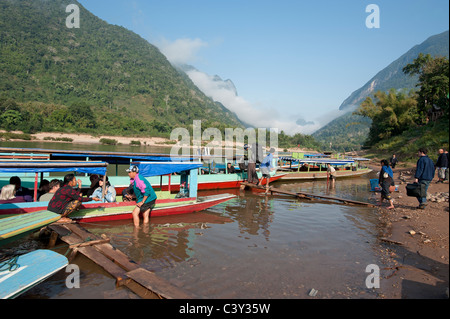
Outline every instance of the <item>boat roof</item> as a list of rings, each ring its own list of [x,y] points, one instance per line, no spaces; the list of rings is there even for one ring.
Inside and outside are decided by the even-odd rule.
[[[131,165],[134,166],[134,165],[139,167],[139,175],[146,177],[168,175],[173,173],[177,173],[185,171],[189,171],[195,169],[202,168],[203,164],[198,162],[192,163],[194,162],[132,162]]]
[[[52,160],[67,160],[71,159],[76,160],[94,159],[98,161],[111,162],[114,160],[114,164],[130,164],[130,159],[133,161],[143,161],[166,162],[176,162],[193,161],[206,156],[186,156],[182,155],[172,156],[171,154],[153,153],[142,153],[120,152],[91,151],[83,150],[59,150],[51,149],[29,148],[18,148],[0,147],[0,152],[19,153],[29,152],[33,154],[46,154],[50,156]],[[208,158],[214,158],[214,156],[208,155]]]
[[[308,159],[300,160],[299,163],[302,164],[312,163],[317,164],[328,164],[337,166],[342,165],[346,165],[353,164],[356,162],[353,160],[346,159],[348,160],[330,159],[321,158],[319,159]]]
[[[59,161],[0,161],[0,173],[31,173],[54,172],[77,172],[91,174],[105,175],[107,170],[108,163],[104,162]]]

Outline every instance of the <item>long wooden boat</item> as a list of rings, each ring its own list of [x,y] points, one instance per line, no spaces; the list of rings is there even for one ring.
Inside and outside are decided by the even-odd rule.
[[[58,214],[47,211],[38,211],[33,213],[17,215],[5,218],[0,219],[0,246],[4,245],[21,238],[39,229],[57,221],[62,217]]]
[[[188,186],[188,192],[180,198],[178,194],[167,191],[157,191],[158,200],[152,213],[152,217],[191,213],[204,210],[208,208],[236,197],[235,195],[226,194],[213,196],[198,197],[198,168],[202,166],[202,163],[182,162],[133,162],[132,164],[139,167],[141,176],[146,178],[163,174],[179,173],[180,181]],[[82,222],[94,222],[127,219],[131,218],[131,213],[137,203],[133,202],[122,202],[119,196],[119,201],[112,203],[95,202],[95,201],[84,203],[81,207],[79,211],[69,217]],[[47,210],[48,202],[35,202],[31,203],[0,204],[0,218],[15,215]],[[36,179],[40,171],[54,170],[55,163],[50,161],[37,163],[28,162],[17,165],[10,163],[5,164],[0,161],[0,170],[7,169],[12,172],[19,172],[25,169],[28,171],[36,170]],[[76,168],[80,171],[101,172],[105,173],[106,169],[103,162],[92,162],[89,168],[84,167],[87,162],[65,162],[64,167],[59,167],[58,171],[69,171]],[[79,163],[82,167],[76,167]],[[173,186],[169,184],[169,189]],[[13,166],[19,166],[14,169]]]
[[[108,163],[108,175],[110,183],[115,186],[117,192],[120,193],[129,186],[129,178],[124,172],[133,161],[145,161],[160,162],[183,161],[204,163],[200,168],[201,174],[198,175],[198,190],[214,190],[239,188],[242,182],[247,181],[247,172],[240,172],[228,174],[226,169],[218,171],[210,170],[206,162],[210,162],[220,159],[213,156],[181,156],[173,158],[168,154],[136,153],[116,152],[97,152],[70,150],[71,151],[40,149],[11,148],[0,147],[0,152],[8,153],[15,156],[27,154],[47,154],[51,160],[64,161],[100,161]],[[179,175],[165,176],[156,176],[146,177],[154,188],[164,191],[179,192],[181,183]],[[33,177],[24,175],[20,177],[22,181],[22,186],[29,188],[33,187],[35,181]],[[269,182],[273,182],[282,178],[286,174],[273,171]],[[76,177],[82,180],[83,185],[90,185],[89,177],[85,176]],[[0,176],[0,187],[7,184],[7,178]],[[257,172],[259,179],[262,179],[262,174]],[[261,183],[265,185],[266,181],[264,178]]]
[[[296,161],[295,165],[288,168],[286,167],[282,170],[285,174],[280,180],[307,180],[326,179],[328,178],[327,171],[327,164],[329,164],[335,168],[336,172],[336,178],[355,177],[364,175],[373,171],[369,168],[362,166],[357,159],[341,159],[319,158],[312,158],[308,159],[303,159]]]

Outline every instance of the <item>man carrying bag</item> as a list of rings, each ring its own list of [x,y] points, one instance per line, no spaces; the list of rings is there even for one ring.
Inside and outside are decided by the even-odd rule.
[[[416,169],[415,179],[415,183],[420,184],[420,193],[417,197],[419,204],[418,209],[424,209],[427,204],[427,192],[429,185],[433,179],[435,174],[435,168],[434,163],[427,155],[427,151],[425,148],[421,148],[418,152],[419,158]]]

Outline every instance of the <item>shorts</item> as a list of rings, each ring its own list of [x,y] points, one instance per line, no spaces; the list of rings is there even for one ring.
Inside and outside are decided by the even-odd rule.
[[[438,177],[441,179],[445,179],[446,177],[446,169],[448,168],[443,167],[439,167],[438,170]]]
[[[147,210],[151,210],[149,211],[151,212],[155,205],[156,201],[157,200],[153,200],[153,201],[145,203],[140,207],[140,213],[143,213],[147,211]]]
[[[261,168],[260,169],[260,170],[262,174],[262,176],[266,178],[270,178],[270,171],[267,167],[263,167]]]

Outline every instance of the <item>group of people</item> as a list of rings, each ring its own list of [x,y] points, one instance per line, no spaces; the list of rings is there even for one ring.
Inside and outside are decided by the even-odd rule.
[[[414,178],[415,183],[419,184],[421,189],[421,193],[419,197],[417,197],[419,204],[418,209],[425,209],[427,204],[427,194],[429,186],[435,176],[436,170],[437,170],[439,180],[435,183],[442,183],[449,180],[449,153],[444,149],[439,149],[438,158],[437,162],[435,164],[428,156],[428,151],[425,147],[418,150],[418,156],[419,158],[416,165],[416,170]],[[380,162],[382,167],[379,176],[379,184],[381,187],[381,191],[380,206],[385,199],[391,204],[386,208],[393,209],[394,207],[393,200],[391,194],[395,189],[395,186],[393,172],[392,170],[398,162],[396,155],[394,154],[388,163],[387,159]]]

